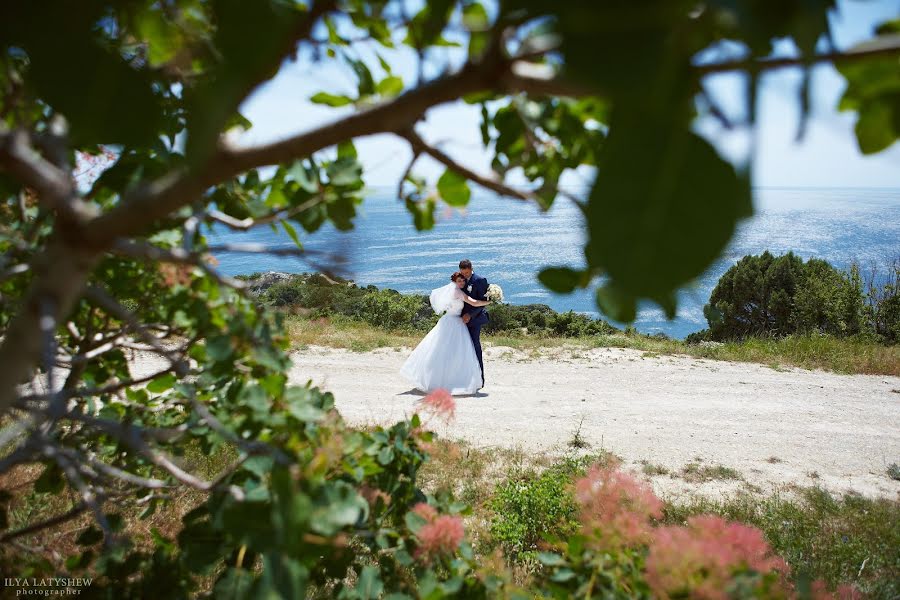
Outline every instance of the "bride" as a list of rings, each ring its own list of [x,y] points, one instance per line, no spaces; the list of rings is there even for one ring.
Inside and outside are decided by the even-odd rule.
[[[399,372],[421,390],[427,392],[443,388],[453,394],[472,394],[482,387],[481,370],[469,332],[461,317],[461,313],[464,303],[479,307],[487,305],[491,302],[473,299],[464,293],[465,278],[459,271],[451,275],[451,283],[432,291],[430,297],[431,305],[437,314],[445,313],[438,322],[413,351]]]

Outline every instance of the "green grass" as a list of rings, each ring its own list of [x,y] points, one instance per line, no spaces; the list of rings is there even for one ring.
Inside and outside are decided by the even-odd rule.
[[[482,336],[487,345],[507,347],[523,352],[530,358],[537,358],[549,352],[567,351],[575,357],[580,353],[594,348],[626,348],[644,351],[646,359],[663,355],[684,355],[715,360],[764,364],[778,370],[794,367],[826,370],[840,373],[881,374],[900,376],[900,346],[885,346],[869,341],[851,338],[842,339],[815,335],[800,335],[777,339],[752,339],[715,345],[701,345],[637,334],[618,334],[571,338],[509,333]],[[355,352],[364,352],[387,347],[414,347],[424,336],[424,332],[382,329],[345,317],[311,319],[297,314],[286,319],[288,332],[295,347],[315,345],[349,349]]]
[[[662,465],[656,464],[651,463],[647,461],[642,461],[642,466],[641,470],[645,475],[652,476],[656,476],[667,475],[670,473],[669,469]]]
[[[772,547],[788,561],[795,576],[824,579],[832,587],[840,583],[853,583],[872,598],[897,598],[900,590],[900,501],[881,499],[870,499],[855,495],[833,496],[819,487],[793,488],[792,493],[770,494],[739,492],[720,501],[698,496],[666,502],[663,523],[681,524],[695,514],[714,514],[761,528]],[[555,456],[544,453],[530,454],[520,449],[476,448],[464,442],[439,440],[433,443],[430,457],[419,473],[419,485],[428,493],[449,492],[473,507],[466,519],[466,532],[477,554],[488,559],[496,549],[505,549],[516,579],[524,582],[537,566],[532,558],[546,534],[564,535],[576,525],[570,484],[592,463],[613,464],[620,460],[609,452]],[[34,492],[33,485],[42,468],[29,466],[15,469],[0,478],[0,487],[13,495],[9,513],[10,530],[66,511],[76,499],[69,494],[51,495]],[[181,516],[205,498],[199,491],[178,489],[170,504],[142,521],[138,516],[144,508],[130,503],[107,507],[123,514],[127,532],[135,537],[139,546],[154,528],[171,537],[181,529]],[[22,537],[16,547],[0,550],[0,567],[10,567],[23,546],[40,555],[52,553],[62,558],[77,552],[76,538],[92,519],[86,514],[53,530]],[[234,449],[226,447],[209,456],[194,448],[181,458],[184,467],[209,479],[234,458]],[[686,469],[697,476],[715,479],[741,477],[736,471],[694,460]],[[646,462],[641,469],[648,475],[664,474],[666,468]]]
[[[897,598],[900,588],[900,501],[866,498],[853,494],[835,496],[816,486],[775,494],[739,492],[718,501],[695,495],[665,502],[663,524],[683,524],[691,515],[712,514],[760,528],[775,551],[787,560],[796,578],[824,579],[832,588],[843,583],[854,584],[871,598]],[[500,449],[477,449],[460,442],[439,441],[423,472],[423,486],[430,491],[437,487],[461,489],[474,508],[466,523],[467,533],[474,538],[476,552],[487,557],[497,547],[505,549],[514,573],[524,577],[535,568],[532,557],[546,534],[563,534],[575,526],[570,484],[593,462],[608,464],[617,460],[613,454],[551,457]],[[695,461],[691,471],[709,479],[740,479],[740,473],[726,467],[702,465]],[[651,475],[665,469],[647,462],[641,469]]]
[[[731,468],[720,465],[703,465],[698,462],[691,462],[684,467],[680,474],[684,480],[693,483],[702,483],[710,481],[723,480],[742,480],[743,476],[736,470]]]
[[[796,495],[776,495],[766,496],[741,494],[719,501],[699,497],[684,503],[668,504],[665,509],[665,522],[682,523],[692,514],[711,513],[758,527],[762,530],[771,546],[788,561],[795,576],[807,575],[812,578],[822,578],[830,585],[853,583],[871,598],[897,598],[900,591],[900,502],[883,499],[869,499],[853,494],[837,497],[818,487],[797,490]]]

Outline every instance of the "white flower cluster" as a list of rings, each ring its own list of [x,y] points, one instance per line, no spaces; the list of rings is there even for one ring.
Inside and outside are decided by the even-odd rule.
[[[494,302],[502,302],[504,298],[503,292],[502,288],[498,285],[494,284],[490,284],[487,289],[486,296],[487,300]]]

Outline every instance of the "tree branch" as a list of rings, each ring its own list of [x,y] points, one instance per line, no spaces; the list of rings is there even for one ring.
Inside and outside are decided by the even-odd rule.
[[[29,135],[25,130],[5,131],[0,128],[0,164],[23,184],[36,192],[41,202],[64,217],[74,222],[84,222],[96,215],[96,211],[77,197],[75,185],[69,174],[43,158],[29,144]]]
[[[487,177],[479,174],[460,164],[448,155],[439,149],[429,145],[411,128],[397,134],[408,141],[412,147],[414,154],[424,153],[428,155],[457,173],[485,188],[493,191],[501,195],[523,200],[531,200],[535,197],[530,192],[515,189],[508,186],[498,179]]]
[[[54,526],[62,524],[75,518],[85,512],[89,508],[86,504],[82,502],[66,512],[51,518],[31,524],[20,529],[8,532],[0,536],[0,542],[6,543],[23,536],[29,535]]]
[[[509,63],[498,56],[474,65],[470,63],[457,72],[422,85],[391,100],[356,112],[344,118],[282,141],[241,149],[222,148],[205,166],[194,171],[184,171],[173,173],[133,193],[118,206],[92,222],[84,234],[95,245],[109,244],[112,238],[132,236],[146,229],[148,224],[193,201],[211,187],[253,168],[282,163],[307,156],[345,140],[379,133],[405,130],[419,119],[427,109],[477,91],[493,88]]]

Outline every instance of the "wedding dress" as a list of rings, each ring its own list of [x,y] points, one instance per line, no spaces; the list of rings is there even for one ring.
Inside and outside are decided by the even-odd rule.
[[[464,293],[453,282],[440,288],[433,290],[430,296],[431,305],[437,314],[444,313],[438,322],[413,351],[401,369],[400,373],[413,383],[417,389],[427,392],[442,388],[453,394],[472,394],[482,387],[481,371],[469,332],[461,317]]]

